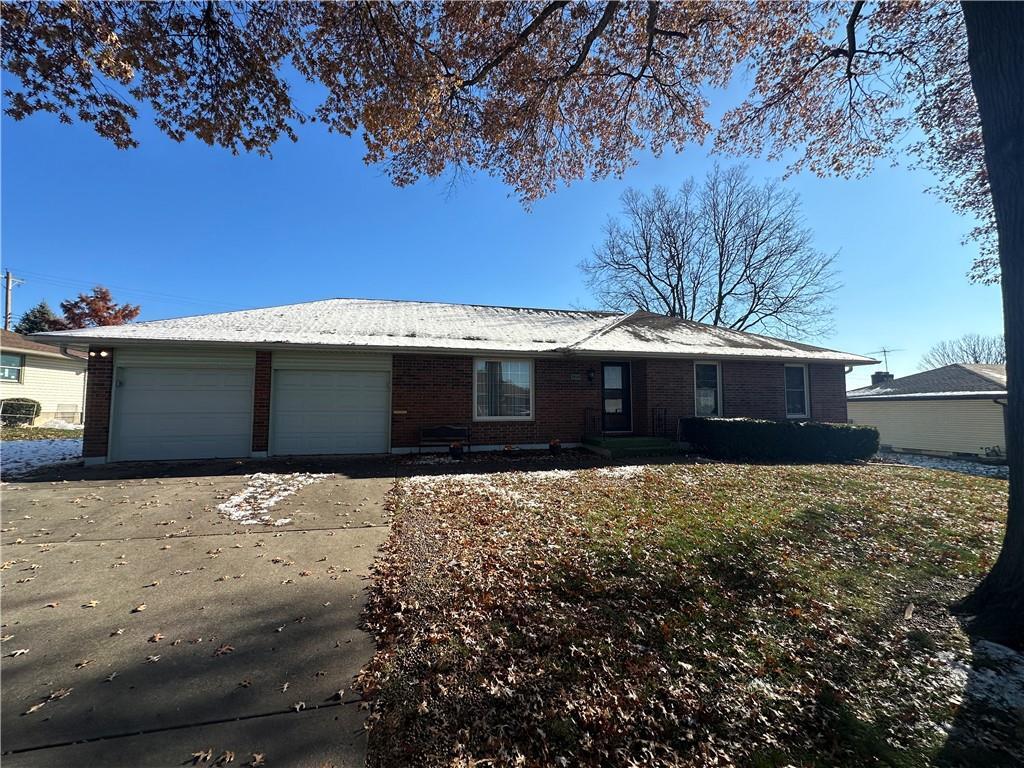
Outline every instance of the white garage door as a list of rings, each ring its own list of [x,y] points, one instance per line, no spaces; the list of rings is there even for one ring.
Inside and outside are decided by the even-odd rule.
[[[272,387],[271,452],[277,455],[385,453],[389,450],[389,392],[390,372],[386,370],[283,370],[275,370]]]
[[[152,366],[117,368],[112,425],[111,453],[114,461],[230,457],[250,456],[251,442],[253,370],[249,368]]]

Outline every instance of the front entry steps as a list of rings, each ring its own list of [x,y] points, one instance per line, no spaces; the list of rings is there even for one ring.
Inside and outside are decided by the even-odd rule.
[[[664,455],[678,453],[681,449],[679,443],[665,438],[637,436],[624,436],[620,437],[606,436],[599,437],[585,437],[582,442],[582,447],[607,458],[613,459],[635,457]]]

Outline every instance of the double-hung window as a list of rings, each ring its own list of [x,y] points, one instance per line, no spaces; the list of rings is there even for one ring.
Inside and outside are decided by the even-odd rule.
[[[19,382],[22,380],[22,374],[24,366],[24,356],[19,354],[3,353],[0,356],[0,380]]]
[[[785,370],[785,393],[787,418],[809,418],[807,368],[803,365],[786,365]]]
[[[533,364],[531,360],[509,359],[489,359],[479,358],[474,361],[474,419],[479,420],[529,420],[533,418]]]
[[[721,385],[720,368],[718,364],[713,362],[709,363],[699,362],[694,364],[695,382],[695,415],[699,417],[714,417],[722,415],[721,400]]]

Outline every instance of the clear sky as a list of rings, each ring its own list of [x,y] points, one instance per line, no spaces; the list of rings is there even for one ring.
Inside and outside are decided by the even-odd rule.
[[[469,177],[453,189],[445,180],[396,189],[378,169],[362,164],[362,140],[329,135],[319,125],[302,127],[298,144],[280,143],[273,159],[233,155],[192,141],[177,145],[148,124],[139,124],[140,148],[121,152],[83,125],[63,126],[47,115],[17,123],[4,116],[2,126],[2,254],[4,266],[26,282],[14,289],[15,316],[44,298],[56,309],[60,301],[100,283],[111,288],[116,299],[142,304],[142,320],[337,297],[413,299],[544,307],[594,307],[577,265],[600,239],[601,227],[626,187],[676,186],[690,174],[701,178],[715,159],[701,146],[658,158],[647,155],[621,179],[578,182],[525,210],[507,188],[486,176]],[[935,342],[967,333],[1001,333],[1000,289],[970,284],[966,277],[975,250],[960,243],[970,225],[925,191],[932,181],[926,173],[882,166],[866,179],[852,181],[800,175],[786,182],[799,192],[819,249],[837,253],[842,288],[835,296],[834,334],[814,342],[858,354],[894,347],[889,367],[897,376],[916,372],[921,355]],[[782,176],[782,165],[746,160],[755,178]],[[848,377],[849,388],[866,384],[872,368],[860,368]]]

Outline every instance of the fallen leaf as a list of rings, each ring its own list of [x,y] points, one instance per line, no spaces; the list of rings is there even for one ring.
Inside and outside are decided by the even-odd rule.
[[[16,657],[21,656],[26,654],[31,650],[26,648],[27,649],[18,649],[7,655],[11,657]]]
[[[59,602],[58,601],[54,601],[45,605],[46,608],[55,608],[59,606]]]
[[[214,655],[216,656],[220,656],[232,653],[235,649],[232,645],[224,643],[215,650]]]
[[[154,634],[148,638],[148,642],[156,643],[163,639],[164,635],[158,632]]]
[[[226,749],[217,759],[214,764],[222,766],[234,761],[235,757],[235,753]]]
[[[144,603],[138,605],[132,609],[131,613],[138,613],[146,610],[147,605]]]
[[[191,756],[193,765],[197,765],[201,762],[209,762],[212,758],[213,748],[208,748],[205,750],[193,752]]]
[[[252,753],[251,757],[251,761],[249,764],[250,768],[256,768],[260,766],[266,766],[264,753]]]
[[[85,667],[95,662],[91,659],[87,659],[76,663],[75,668],[80,669]]]
[[[914,603],[912,602],[906,606],[904,613],[904,620],[910,620],[912,617],[916,607]]]
[[[292,705],[292,709],[297,712],[304,710],[306,707],[305,701],[298,701]]]
[[[148,663],[155,663],[159,661],[162,656],[158,654],[154,654],[156,655],[151,655],[147,656],[146,661]]]
[[[96,600],[91,600],[81,606],[83,608],[92,608],[96,607],[100,602]]]
[[[29,707],[23,714],[24,715],[32,714],[42,708],[46,703],[45,699],[44,701],[40,702]]]

